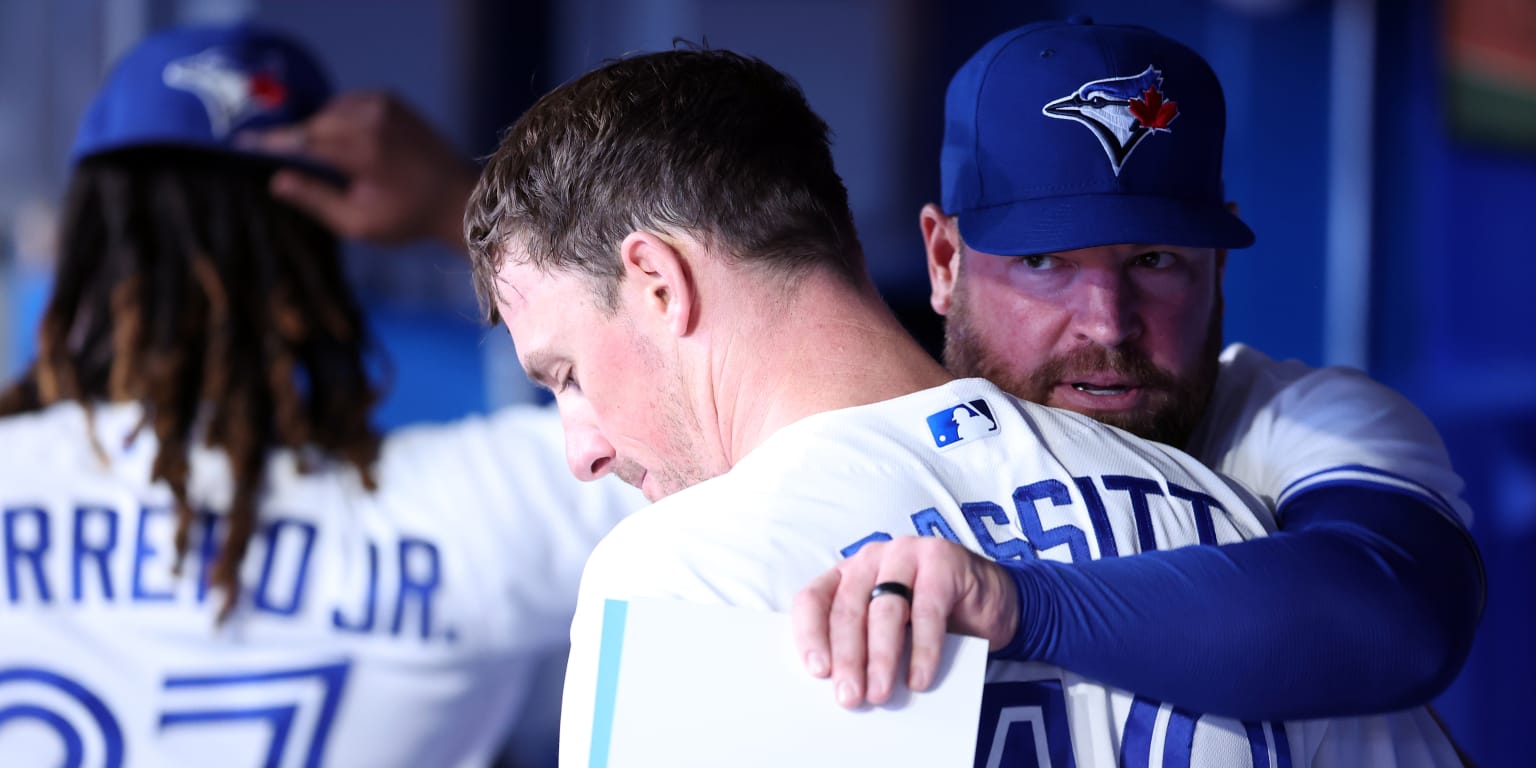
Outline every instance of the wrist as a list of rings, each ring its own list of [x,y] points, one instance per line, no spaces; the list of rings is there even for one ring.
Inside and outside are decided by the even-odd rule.
[[[1000,605],[1001,617],[998,638],[1006,640],[1002,646],[991,650],[989,657],[999,659],[1026,660],[1030,658],[1030,634],[1024,631],[1025,617],[1032,615],[1028,603],[1032,590],[1032,583],[1024,563],[996,563],[1003,586]]]

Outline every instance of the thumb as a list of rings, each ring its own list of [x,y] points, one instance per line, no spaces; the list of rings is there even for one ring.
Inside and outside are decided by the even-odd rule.
[[[359,234],[352,231],[353,218],[344,191],[331,184],[294,170],[283,170],[274,174],[270,183],[270,192],[274,197],[295,207],[315,218],[335,232],[345,237],[355,237]]]

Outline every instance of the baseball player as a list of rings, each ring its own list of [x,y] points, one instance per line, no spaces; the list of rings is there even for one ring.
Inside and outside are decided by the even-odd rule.
[[[981,208],[962,208],[950,197],[978,180],[958,173],[1001,150],[1040,152],[997,164],[993,190],[1040,185],[1030,196],[1043,208],[1033,221],[1069,221],[1078,233],[1119,231],[1118,263],[1169,264],[1181,245],[1125,249],[1170,235],[1138,229],[1149,217],[1121,215],[1129,194],[1052,194],[1050,190],[1136,190],[1141,210],[1169,210],[1151,220],[1236,245],[1247,238],[1220,204],[1221,108],[1219,84],[1182,96],[1174,86],[1189,77],[1163,63],[1150,101],[1127,92],[1154,59],[1133,68],[1088,61],[1047,77],[1029,71],[1000,78],[999,98],[974,100],[969,113],[994,125],[968,152],[956,130],[945,152],[945,209],[933,205],[923,216],[933,271],[935,308],[948,316],[948,367],[962,375],[983,374],[1019,395],[1072,409],[1186,448],[1257,488],[1271,505],[1282,498],[1281,541],[1126,558],[1081,571],[1022,570],[1038,605],[1025,613],[1018,652],[1171,701],[1248,720],[1330,717],[1405,709],[1429,701],[1455,677],[1470,646],[1484,592],[1476,548],[1442,511],[1466,521],[1470,516],[1438,436],[1415,407],[1357,372],[1270,361],[1255,349],[1236,344],[1221,354],[1219,274],[1225,251],[1206,256],[1209,291],[1160,305],[1139,304],[1128,283],[1103,295],[1130,320],[1115,355],[1062,356],[1051,350],[1074,347],[1087,312],[1061,337],[1025,335],[1023,330],[1061,324],[1095,285],[1086,279],[1053,299],[1011,288],[1008,276],[1074,263],[1063,254],[993,254],[961,242],[960,231],[974,226]],[[413,179],[406,189],[443,189],[440,177],[459,172],[462,163],[430,149],[399,104],[372,94],[348,99],[273,144],[274,148],[311,149],[355,178]],[[383,234],[416,216],[373,216],[381,207],[361,204],[370,184],[342,191],[296,174],[278,174],[273,192],[343,230]],[[1185,178],[1198,178],[1211,204],[1195,206],[1203,225],[1176,214]],[[1057,56],[1053,45],[998,45],[988,50],[1033,56],[1043,66],[1081,60]],[[862,647],[844,651],[861,662],[836,671],[862,701],[866,674]],[[339,138],[376,135],[384,152],[329,151]],[[1062,615],[1112,615],[1118,633],[1047,618]],[[1118,28],[1078,22],[1079,34],[1104,36],[1105,53],[1119,51]],[[820,581],[806,600],[829,608],[837,580]],[[895,671],[869,659],[869,685],[887,687]],[[1175,607],[1178,620],[1128,609],[1148,603]],[[1039,82],[1029,99],[1006,99],[1011,86]],[[1050,371],[1077,373],[1075,381],[1047,389]],[[864,559],[910,556],[876,547],[862,550]],[[950,125],[968,110],[963,97],[950,106]],[[827,637],[808,627],[805,643],[825,647]],[[1086,204],[1075,216],[1057,216],[1076,200]],[[1205,371],[1215,385],[1184,386]],[[978,57],[967,71],[980,74],[989,59]],[[1084,275],[1110,276],[1101,261]],[[1367,472],[1312,472],[1366,466]],[[1158,145],[1188,135],[1175,150]],[[1042,248],[1085,244],[1072,238]],[[1190,443],[1178,435],[1197,428]]]
[[[984,565],[976,599],[1001,610],[1018,604],[1003,562],[1078,564],[1129,553],[1260,538],[1273,527],[1263,503],[1178,451],[1080,416],[1021,401],[982,379],[956,379],[930,359],[887,310],[867,276],[843,185],[832,167],[826,129],[794,84],[764,63],[723,51],[676,50],[615,61],[550,93],[513,126],[483,172],[465,221],[477,283],[510,331],[529,377],[553,390],[563,417],[571,471],[585,480],[617,474],[657,503],[620,523],[594,552],[583,575],[562,712],[561,762],[588,765],[602,605],[606,599],[656,596],[784,611],[803,584],[862,548],[896,548],[918,536],[946,540],[977,554]],[[1330,748],[1330,723],[1282,724],[1204,717],[1041,664],[998,658],[989,663],[978,742],[977,765],[1287,765],[1296,762],[1345,765],[1444,764],[1455,756],[1438,730]],[[905,606],[915,582],[886,571],[862,597],[872,611]],[[744,744],[717,763],[749,763],[786,736],[765,726],[762,744]],[[722,695],[720,717],[732,717],[728,695]]]
[[[241,130],[289,124],[312,113],[329,94],[323,73],[308,53],[286,38],[252,26],[178,28],[148,37],[119,62],[92,104],[76,138],[54,293],[39,331],[38,360],[0,398],[0,762],[8,766],[440,766],[488,764],[524,703],[539,660],[563,648],[581,562],[596,541],[637,499],[631,488],[562,479],[559,416],[548,409],[516,408],[448,425],[410,428],[381,440],[368,424],[378,394],[365,366],[366,329],[342,272],[336,240],[322,226],[267,194],[275,167],[327,170],[236,148]]]
[[[1030,24],[996,37],[964,64],[949,84],[942,158],[943,204],[922,212],[935,309],[946,316],[945,364],[958,375],[982,375],[1025,399],[1070,409],[1191,451],[1202,462],[1243,482],[1274,508],[1283,538],[1216,548],[1194,548],[1067,569],[1028,563],[1014,572],[1031,604],[1020,612],[1014,658],[1040,660],[1185,707],[1253,720],[1351,716],[1423,705],[1451,682],[1465,657],[1481,611],[1483,582],[1460,482],[1432,425],[1410,402],[1356,371],[1275,361],[1240,343],[1222,350],[1220,280],[1228,249],[1251,245],[1254,236],[1222,198],[1221,160],[1225,109],[1220,84],[1197,53],[1153,31],[1077,20]],[[855,687],[893,675],[889,665],[863,662],[863,634],[838,626],[839,648],[830,648],[826,618],[839,586],[828,578],[803,598],[823,609],[806,632],[805,649],[832,655],[833,676]]]

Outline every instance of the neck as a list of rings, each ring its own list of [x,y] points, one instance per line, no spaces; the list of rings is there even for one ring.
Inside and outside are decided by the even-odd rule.
[[[857,289],[831,275],[816,273],[788,292],[767,290],[748,299],[757,306],[739,308],[734,317],[747,319],[727,327],[711,346],[710,379],[703,388],[710,400],[703,404],[713,415],[723,457],[732,466],[779,429],[812,414],[878,402],[937,386],[953,379],[903,328],[872,286]]]

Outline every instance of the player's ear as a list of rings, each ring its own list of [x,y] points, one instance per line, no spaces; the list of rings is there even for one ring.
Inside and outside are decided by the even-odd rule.
[[[921,208],[920,225],[926,249],[928,270],[930,281],[930,304],[936,313],[947,316],[951,305],[955,282],[958,277],[961,257],[958,229],[954,219],[943,212],[937,205],[930,203]]]
[[[694,319],[695,288],[688,262],[676,244],[651,232],[635,231],[626,236],[620,246],[621,263],[625,273],[625,292],[640,312],[659,321],[676,337],[690,333]]]

